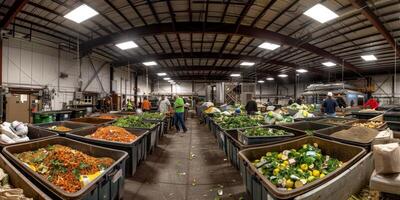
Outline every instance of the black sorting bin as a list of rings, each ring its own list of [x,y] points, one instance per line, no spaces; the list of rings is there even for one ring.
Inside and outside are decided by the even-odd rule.
[[[277,126],[262,126],[260,127],[256,127],[244,129],[239,129],[238,132],[238,138],[241,143],[247,145],[258,144],[284,140],[296,136],[288,131],[287,130],[285,135],[275,136],[249,136],[245,135],[245,131],[249,129],[257,129],[259,128],[264,129],[281,130],[281,127]]]
[[[308,135],[309,133],[307,132],[312,131],[313,134],[316,130],[318,130],[332,127],[332,125],[316,123],[317,122],[304,121],[302,122],[297,122],[289,124],[282,124],[282,126],[306,132]]]
[[[66,133],[66,137],[69,138],[88,143],[113,149],[121,150],[127,152],[129,156],[127,160],[126,171],[127,176],[133,176],[135,173],[138,165],[141,161],[145,159],[146,150],[147,144],[147,137],[148,131],[138,129],[124,128],[131,133],[137,136],[136,140],[130,143],[115,142],[111,141],[97,139],[86,137],[95,132],[99,127],[92,127],[90,128],[81,130],[67,134]]]
[[[81,123],[69,121],[60,121],[56,122],[49,123],[37,124],[33,125],[42,129],[49,130],[53,132],[57,133],[61,136],[65,136],[65,134],[72,132],[77,131],[81,129],[92,127],[92,125],[90,124]],[[53,126],[64,126],[71,129],[70,131],[58,131],[49,129]]]
[[[400,112],[396,111],[391,111],[384,113],[383,116],[384,121],[389,121],[400,122]]]
[[[360,119],[370,119],[382,114],[384,113],[382,111],[374,112],[365,112],[357,111],[353,111],[351,114],[355,116],[355,118]]]
[[[5,147],[2,152],[16,167],[19,170],[44,192],[53,199],[80,199],[84,200],[107,199],[122,199],[124,193],[125,163],[128,156],[126,152],[111,149],[93,145],[77,141],[63,137],[54,137],[48,139],[21,144],[17,144]],[[65,191],[51,183],[46,178],[34,171],[13,155],[16,154],[28,151],[33,151],[38,149],[47,147],[49,145],[54,145],[57,144],[67,146],[94,157],[110,157],[116,161],[99,176],[81,189],[73,194]]]
[[[110,124],[116,121],[114,120],[116,119],[103,119],[95,117],[86,117],[84,118],[80,118],[72,119],[69,121],[75,122],[89,124],[96,126],[100,126],[104,124]]]
[[[68,110],[62,111],[64,110],[55,112],[56,117],[56,121],[65,121],[71,119],[71,117],[72,111],[66,111]]]

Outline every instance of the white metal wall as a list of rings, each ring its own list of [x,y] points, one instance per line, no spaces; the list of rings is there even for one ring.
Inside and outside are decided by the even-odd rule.
[[[175,85],[173,85],[172,90],[173,93],[179,95],[192,94],[192,89],[193,86],[191,81],[180,81]],[[168,82],[161,80],[159,80],[154,82],[154,91],[155,93],[164,94],[170,94],[171,92],[171,86]],[[194,92],[201,96],[205,96],[206,92],[206,88],[207,84],[205,83],[194,83]]]

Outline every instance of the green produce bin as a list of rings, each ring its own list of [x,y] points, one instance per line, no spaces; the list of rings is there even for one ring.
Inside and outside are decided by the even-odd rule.
[[[8,174],[9,178],[10,185],[14,188],[18,188],[23,189],[23,192],[26,197],[31,198],[35,200],[50,200],[52,199],[43,192],[27,178],[20,172],[2,155],[0,155],[0,166],[4,171],[4,172]]]
[[[147,141],[146,135],[148,134],[148,131],[136,129],[128,128],[124,128],[129,132],[137,136],[136,140],[130,143],[115,142],[111,141],[97,139],[86,137],[95,132],[99,127],[92,127],[90,128],[81,130],[67,134],[66,133],[66,137],[69,138],[88,143],[113,149],[124,151],[128,153],[128,156],[126,168],[126,173],[128,176],[132,176],[135,174],[138,164],[145,158]]]
[[[56,121],[56,114],[53,112],[36,112],[31,114],[33,114],[33,122],[34,124],[45,123],[50,123],[54,121]]]
[[[243,180],[246,186],[246,192],[251,196],[253,200],[276,199],[292,199],[316,188],[343,173],[366,154],[366,150],[364,148],[328,140],[312,136],[308,136],[300,139],[260,147],[250,148],[239,152],[239,156],[245,166],[245,176],[243,176]],[[258,170],[252,163],[253,161],[262,157],[268,152],[280,152],[289,149],[300,149],[305,144],[312,144],[317,143],[324,154],[325,154],[338,159],[343,162],[342,166],[324,177],[323,179],[318,179],[299,188],[290,191],[284,190],[280,190],[274,185],[262,174]]]
[[[17,144],[3,148],[3,153],[16,167],[19,170],[48,195],[53,199],[71,199],[93,200],[97,199],[106,200],[122,199],[124,192],[125,166],[127,157],[127,153],[122,151],[106,148],[85,143],[62,137],[56,137],[47,139],[23,144]],[[114,164],[106,170],[99,176],[79,191],[74,193],[70,193],[63,190],[49,182],[47,179],[35,172],[14,156],[14,154],[35,150],[46,147],[49,145],[54,145],[58,144],[70,147],[92,156],[99,157],[109,157],[115,160]]]
[[[289,139],[295,136],[296,135],[292,133],[287,131],[287,133],[286,135],[274,136],[249,136],[245,135],[245,130],[248,130],[246,129],[239,129],[238,131],[238,135],[239,141],[243,144],[248,145],[264,143],[278,141]],[[274,126],[262,126],[260,127],[254,127],[257,128],[266,129],[281,130],[281,128]]]

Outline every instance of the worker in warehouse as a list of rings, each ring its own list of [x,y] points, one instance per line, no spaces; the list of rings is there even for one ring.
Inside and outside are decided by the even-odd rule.
[[[327,115],[331,117],[337,116],[336,115],[336,108],[338,105],[337,101],[333,98],[333,94],[332,92],[328,92],[327,97],[324,101],[321,108],[321,111]]]
[[[177,95],[174,96],[175,101],[174,106],[175,116],[174,114],[174,119],[176,130],[179,134],[180,130],[180,128],[182,128],[184,133],[188,132],[187,131],[187,129],[185,125],[184,116],[185,107],[184,106],[185,104],[183,99]]]
[[[247,102],[246,106],[245,107],[245,108],[247,112],[247,114],[251,115],[256,114],[254,113],[258,111],[257,104],[255,100],[256,100],[255,96],[253,96],[251,100]]]

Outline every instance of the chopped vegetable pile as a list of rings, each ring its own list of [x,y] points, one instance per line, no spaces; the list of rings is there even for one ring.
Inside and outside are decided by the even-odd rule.
[[[114,126],[107,126],[105,127],[101,127],[96,130],[97,131],[92,134],[87,136],[87,137],[97,139],[107,140],[110,141],[119,142],[130,143],[136,140],[137,138],[137,136],[129,132],[123,128]]]
[[[127,128],[145,128],[150,129],[154,127],[155,125],[154,123],[144,122],[142,117],[140,116],[127,116],[129,117],[121,118],[117,119],[117,120],[113,125],[115,126]]]
[[[48,128],[48,129],[61,132],[67,132],[73,130],[69,128],[64,126],[52,126]]]
[[[224,116],[221,120],[217,122],[223,129],[229,129],[242,128],[258,126],[262,124],[263,122],[263,118],[261,121],[253,118],[249,116],[244,115],[240,115],[238,116],[234,116],[230,117]]]
[[[118,118],[118,116],[108,115],[102,115],[96,118],[104,119],[108,119],[112,120]]]
[[[285,150],[282,152],[269,152],[258,160],[255,160],[253,164],[261,173],[277,187],[281,189],[290,190],[301,187],[316,180],[324,178],[327,175],[342,166],[342,162],[327,155],[322,155],[321,149],[318,148],[318,144],[314,143],[313,145],[309,144],[304,144],[302,148],[297,150],[294,149],[290,150]]]
[[[143,119],[154,120],[162,120],[164,118],[164,114],[162,113],[157,112],[153,113],[148,112],[144,112],[142,115]]]
[[[353,123],[352,126],[358,127],[362,127],[375,129],[380,127],[382,126],[384,122],[374,121],[368,121],[370,122],[358,123]]]
[[[284,130],[271,128],[267,128],[255,127],[254,128],[250,128],[243,131],[243,134],[247,136],[283,136],[291,134],[289,133]]]
[[[30,168],[44,177],[53,184],[68,192],[73,193],[78,191],[101,174],[105,170],[115,162],[113,159],[107,157],[101,158],[95,158],[84,153],[62,145],[49,145],[48,147],[16,154],[14,155],[23,162]]]

